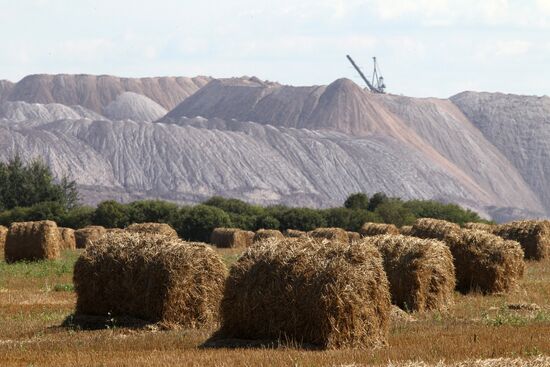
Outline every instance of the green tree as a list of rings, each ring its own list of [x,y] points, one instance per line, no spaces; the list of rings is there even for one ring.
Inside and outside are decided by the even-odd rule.
[[[231,227],[232,225],[229,215],[224,211],[216,207],[204,205],[197,205],[189,210],[182,219],[181,223],[177,227],[179,235],[188,240],[204,242],[208,242],[212,231],[218,227]]]
[[[256,217],[255,230],[260,229],[278,229],[280,228],[280,224],[279,220],[272,216],[268,215],[263,215]]]
[[[393,224],[399,227],[405,225],[409,225],[413,223],[416,218],[410,209],[404,206],[404,203],[397,199],[392,199],[378,205],[375,211],[376,214],[382,219],[384,223]]]
[[[377,192],[371,197],[369,201],[368,208],[366,208],[370,211],[375,211],[376,208],[381,204],[388,201],[389,199],[386,194],[381,192]]]
[[[61,226],[75,229],[79,229],[88,226],[92,224],[95,212],[95,208],[88,206],[77,206],[77,207],[70,209],[63,217],[60,224]]]
[[[133,202],[128,205],[129,222],[134,223],[156,222],[161,223],[172,223],[178,215],[179,208],[177,204],[172,203],[160,200],[145,200],[141,201],[137,201]]]
[[[227,213],[231,213],[251,216],[255,216],[260,215],[264,213],[264,209],[260,206],[252,205],[241,200],[236,199],[232,198],[224,198],[219,196],[215,196],[202,203],[204,205],[216,207],[223,210]]]
[[[363,193],[356,193],[351,195],[345,200],[344,207],[350,209],[361,209],[368,210],[369,206],[369,199],[367,195]]]
[[[470,210],[461,208],[461,207],[455,204],[444,204],[436,201],[428,200],[412,200],[405,203],[404,206],[408,208],[416,217],[421,218],[421,217],[439,219],[450,221],[461,225],[467,222],[479,222],[484,220],[476,213]]]
[[[320,211],[308,208],[290,208],[280,213],[280,216],[274,216],[280,223],[281,230],[290,229],[294,229],[306,231],[312,230],[316,228],[326,226],[326,221]]]
[[[113,200],[109,200],[100,203],[96,209],[93,218],[93,224],[99,225],[110,228],[124,228],[129,225],[129,210],[127,206],[119,203]]]

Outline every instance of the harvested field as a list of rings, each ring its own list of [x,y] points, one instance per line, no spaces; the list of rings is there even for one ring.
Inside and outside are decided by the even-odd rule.
[[[177,239],[178,235],[176,231],[169,225],[165,223],[134,223],[127,227],[126,231],[135,233],[150,234],[161,235],[166,236]]]
[[[457,279],[457,289],[463,292],[474,291],[479,291],[483,293],[496,293],[509,291],[516,287],[524,273],[523,251],[518,242],[501,239],[502,238],[484,231],[463,229],[459,232],[446,237],[446,241],[453,255]]]
[[[284,235],[278,230],[266,229],[260,229],[255,232],[255,234],[253,240],[254,243],[262,241],[268,239],[283,239]]]
[[[461,229],[459,225],[454,223],[448,222],[443,220],[439,220],[430,218],[420,218],[415,221],[412,227],[411,234],[413,236],[421,238],[429,238],[441,240],[444,240],[448,235],[460,232]]]
[[[188,243],[162,235],[145,235],[141,233],[114,233],[105,235],[100,239],[91,243],[75,264],[74,275],[74,284],[77,297],[75,315],[119,316],[132,317],[150,322],[189,328],[194,328],[215,325],[218,320],[220,303],[227,270],[220,257],[210,248],[202,244]]]
[[[211,236],[210,243],[215,246],[219,248],[243,248],[247,247],[251,245],[253,236],[251,237],[250,233],[236,228],[217,228],[213,230]]]
[[[517,221],[497,226],[494,230],[495,234],[509,240],[513,240],[519,242],[523,249],[525,254],[525,258],[531,260],[539,260],[550,257],[550,221]]]
[[[60,245],[61,240],[58,228],[55,222],[49,221],[40,221],[38,222],[20,222],[12,223],[8,231],[4,249],[6,262],[26,261],[47,260],[57,259],[60,255]]]
[[[75,231],[76,246],[80,249],[86,248],[89,243],[99,240],[107,231],[104,227],[100,226],[89,226],[84,228],[76,230]]]
[[[75,250],[76,248],[76,242],[74,230],[70,228],[67,228],[59,227],[60,241],[61,239],[60,245],[60,249],[63,250],[67,249],[70,250]]]
[[[400,234],[399,230],[396,226],[392,224],[372,223],[365,223],[361,228],[359,232],[362,236],[374,236],[387,234],[396,235]]]
[[[249,248],[231,269],[222,303],[221,318],[221,328],[215,339],[240,339],[271,343],[285,341],[291,344],[310,345],[325,349],[346,348],[370,348],[386,345],[389,323],[390,301],[388,285],[379,252],[371,245],[356,246],[336,240],[320,242],[310,238],[287,238],[282,240],[266,240]]]
[[[446,244],[437,240],[423,239],[398,235],[383,235],[364,238],[360,245],[367,243],[375,246],[381,253],[389,282],[393,303],[405,310],[416,311],[436,310],[443,311],[448,309],[453,303],[455,284],[455,272],[452,255]]]
[[[334,241],[338,241],[348,243],[349,239],[348,235],[346,231],[340,228],[317,228],[312,231],[308,232],[308,236],[312,238],[323,239]]]
[[[196,330],[159,330],[155,328],[135,329],[118,324],[116,318],[109,321],[99,330],[80,330],[76,327],[59,327],[74,310],[76,299],[72,286],[72,269],[78,255],[82,250],[64,252],[61,260],[10,264],[1,261],[4,253],[0,253],[0,360],[3,367],[22,366],[64,367],[100,365],[109,367],[134,366],[153,367],[182,365],[199,366],[259,366],[263,367],[304,366],[386,366],[391,362],[395,366],[417,365],[440,366],[500,366],[547,366],[550,354],[550,341],[547,336],[550,332],[550,260],[527,263],[525,278],[519,279],[521,291],[497,295],[465,294],[455,292],[455,306],[446,312],[428,311],[390,320],[389,347],[373,350],[347,350],[307,351],[294,347],[275,349],[205,349],[200,347],[214,330],[208,328]],[[238,249],[216,249],[228,263],[234,262],[240,253]],[[540,309],[509,309],[510,304],[538,305]]]

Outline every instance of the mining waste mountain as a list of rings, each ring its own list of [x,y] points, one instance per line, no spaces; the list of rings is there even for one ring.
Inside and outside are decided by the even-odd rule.
[[[198,78],[146,78],[138,79],[82,75],[34,75],[15,83],[0,80],[0,158],[5,159],[17,153],[28,159],[39,157],[44,158],[58,177],[67,174],[78,183],[84,200],[91,204],[109,198],[126,201],[145,198],[158,198],[188,203],[201,201],[213,195],[223,195],[263,204],[282,204],[324,207],[341,204],[350,193],[383,191],[392,196],[428,199],[457,203],[498,221],[527,217],[547,217],[550,211],[550,186],[547,181],[550,168],[550,98],[486,93],[464,92],[448,99],[416,98],[366,92],[349,79],[340,79],[326,86],[293,87],[246,77],[226,79]]]

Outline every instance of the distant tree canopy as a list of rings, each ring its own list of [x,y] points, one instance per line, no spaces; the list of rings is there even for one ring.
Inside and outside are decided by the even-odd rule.
[[[412,224],[416,218],[429,217],[459,223],[483,221],[478,214],[454,204],[443,204],[435,201],[417,200],[404,201],[398,198],[389,197],[383,193],[376,193],[369,197],[363,193],[350,194],[341,207],[325,209],[299,208],[280,205],[264,207],[247,203],[238,199],[215,196],[198,205],[192,206],[183,206],[160,200],[146,200],[123,204],[112,200],[104,201],[95,208],[77,205],[78,198],[74,183],[63,180],[58,184],[54,183],[50,172],[44,164],[38,161],[25,165],[17,158],[7,163],[0,164],[0,223],[6,226],[15,221],[42,220],[48,219],[53,220],[63,227],[80,228],[91,224],[100,225],[110,228],[123,228],[132,223],[153,222],[167,223],[177,230],[181,238],[193,241],[208,241],[212,230],[217,227],[234,227],[254,231],[261,228],[282,230],[293,229],[308,231],[318,227],[338,227],[357,232],[365,222],[391,223],[399,226]]]
[[[55,182],[50,169],[42,160],[35,160],[27,164],[24,163],[18,155],[7,162],[0,162],[0,210],[9,210],[18,207],[30,207],[37,204],[50,202],[66,209],[74,208],[78,203],[78,194],[75,182],[64,178],[58,183]]]

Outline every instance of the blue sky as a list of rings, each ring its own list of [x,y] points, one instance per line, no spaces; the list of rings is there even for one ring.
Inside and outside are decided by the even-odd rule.
[[[541,95],[550,93],[550,0],[464,0],[460,1],[430,0],[319,0],[287,1],[235,0],[231,1],[117,0],[0,0],[0,29],[3,49],[0,53],[0,79],[16,81],[31,73],[82,73],[124,76],[182,76],[211,75],[215,77],[250,75],[287,84],[302,85],[325,84],[342,77],[360,80],[345,58],[348,52],[370,74],[372,56],[377,56],[390,92],[403,95],[447,97],[464,90],[491,91]]]

